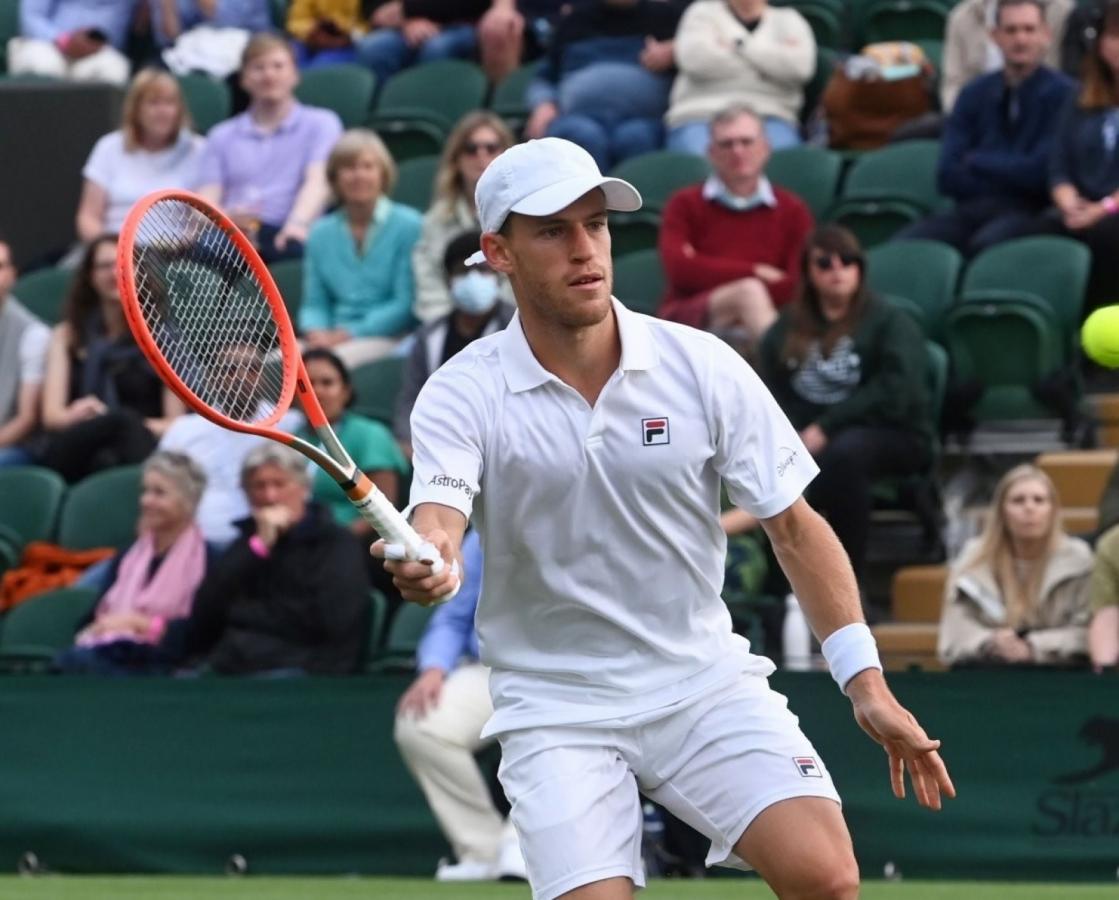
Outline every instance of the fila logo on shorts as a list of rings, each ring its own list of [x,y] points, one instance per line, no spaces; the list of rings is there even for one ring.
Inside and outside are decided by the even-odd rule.
[[[643,446],[662,445],[670,444],[668,417],[642,419]]]
[[[823,776],[814,758],[810,757],[794,757],[793,760],[799,771],[802,777],[809,777],[822,778]]]

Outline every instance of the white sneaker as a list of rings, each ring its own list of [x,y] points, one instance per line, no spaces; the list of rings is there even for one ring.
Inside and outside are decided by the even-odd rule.
[[[457,863],[451,863],[445,859],[441,859],[438,864],[434,879],[439,882],[494,881],[498,876],[494,864],[480,861],[468,860]]]
[[[510,839],[504,840],[501,846],[496,868],[498,880],[508,880],[527,881],[527,868],[517,840],[515,835]]]

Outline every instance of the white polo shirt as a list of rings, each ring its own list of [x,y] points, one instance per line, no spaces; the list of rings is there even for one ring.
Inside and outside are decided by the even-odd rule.
[[[719,523],[720,479],[736,504],[763,519],[787,509],[819,471],[796,432],[753,370],[728,345],[706,332],[633,313],[614,300],[622,348],[620,364],[591,408],[580,394],[543,368],[531,352],[517,315],[505,331],[473,342],[431,376],[420,393],[412,415],[414,456],[413,507],[428,502],[450,506],[473,518],[484,543],[483,589],[476,618],[482,661],[493,669],[491,683],[495,712],[483,734],[537,726],[640,721],[641,717],[749,672],[768,676],[775,668],[768,659],[750,654],[748,640],[735,634],[721,595],[727,542]]]

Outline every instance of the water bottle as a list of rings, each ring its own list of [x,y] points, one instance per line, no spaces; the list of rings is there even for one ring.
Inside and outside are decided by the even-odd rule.
[[[663,874],[662,855],[665,836],[665,824],[659,809],[652,802],[644,801],[642,805],[643,822],[642,843],[642,855],[646,878],[658,877]]]
[[[782,631],[784,658],[784,668],[793,671],[804,671],[810,669],[811,659],[811,631],[795,594],[791,593],[786,596],[786,608]]]

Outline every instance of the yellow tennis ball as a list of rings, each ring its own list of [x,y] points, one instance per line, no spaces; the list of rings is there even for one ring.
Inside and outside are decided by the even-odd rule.
[[[1097,309],[1087,318],[1082,327],[1081,334],[1081,343],[1086,355],[1098,364],[1107,368],[1119,368],[1119,304]]]

